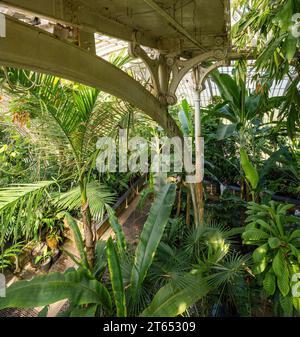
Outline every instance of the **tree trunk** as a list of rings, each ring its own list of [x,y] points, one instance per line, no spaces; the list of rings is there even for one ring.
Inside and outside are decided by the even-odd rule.
[[[95,244],[94,232],[93,227],[92,218],[89,205],[87,195],[86,184],[86,180],[84,177],[80,182],[81,197],[82,213],[82,218],[84,230],[85,240],[85,244],[87,256],[87,258],[90,268],[92,269],[94,264]]]
[[[189,228],[190,224],[190,191],[188,191],[187,194],[186,210],[186,224]]]

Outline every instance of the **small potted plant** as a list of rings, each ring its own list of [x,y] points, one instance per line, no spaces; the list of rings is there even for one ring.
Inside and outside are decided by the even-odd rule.
[[[58,223],[56,222],[56,218],[45,218],[41,220],[47,225],[47,227],[46,242],[52,253],[52,262],[56,261],[60,255],[59,244],[63,241],[62,239],[63,225],[62,223]]]

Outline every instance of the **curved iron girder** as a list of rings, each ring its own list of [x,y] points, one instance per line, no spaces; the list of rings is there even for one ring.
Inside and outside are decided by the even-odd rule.
[[[101,15],[87,6],[86,7],[82,1],[68,0],[0,0],[0,4],[23,11],[29,12],[41,17],[48,18],[54,21],[73,26],[88,32],[97,32],[118,38],[127,41],[132,41],[132,35],[135,31],[130,27]],[[153,37],[146,34],[142,31],[139,31],[139,39],[141,44],[154,48],[158,47],[157,41]]]
[[[97,88],[122,99],[130,103],[143,111],[164,128],[168,135],[182,135],[176,123],[167,112],[167,106],[160,104],[158,100],[141,85],[127,74],[108,62],[96,56],[73,44],[60,40],[51,34],[6,16],[6,28],[7,32],[5,38],[0,38],[0,65],[9,66],[37,71],[43,73],[51,74]]]

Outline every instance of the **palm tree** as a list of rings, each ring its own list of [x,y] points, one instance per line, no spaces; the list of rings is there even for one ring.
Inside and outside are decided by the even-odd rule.
[[[73,179],[79,188],[62,196],[61,204],[70,209],[70,205],[78,205],[78,198],[80,200],[86,247],[89,264],[93,265],[95,242],[95,227],[89,198],[93,195],[98,197],[93,199],[93,210],[96,217],[103,211],[106,202],[112,201],[112,194],[95,182],[92,177],[92,173],[99,150],[97,150],[95,145],[99,137],[113,131],[121,118],[128,113],[129,105],[122,103],[115,99],[108,100],[108,96],[96,89],[62,80],[53,76],[9,68],[4,70],[6,81],[5,89],[13,96],[18,99],[20,112],[23,108],[40,122],[38,132],[51,141],[58,143],[60,148],[69,156],[68,162],[73,172],[69,179]],[[0,212],[8,209],[11,193],[20,201],[24,195],[15,193],[16,188],[12,186],[1,190]],[[32,186],[29,192],[32,197],[40,192],[40,186],[38,182],[36,189]],[[121,66],[128,60],[117,56],[115,64]],[[47,182],[41,186],[44,187]]]

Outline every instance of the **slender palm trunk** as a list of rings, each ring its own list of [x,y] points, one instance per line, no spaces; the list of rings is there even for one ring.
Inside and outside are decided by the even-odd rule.
[[[86,184],[86,179],[84,176],[80,181],[81,198],[82,212],[82,219],[84,228],[85,242],[87,257],[90,268],[92,268],[94,264],[95,242],[93,226],[91,213],[89,204],[88,202]]]
[[[189,228],[190,224],[190,191],[188,191],[187,194],[186,209],[186,224]]]

